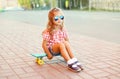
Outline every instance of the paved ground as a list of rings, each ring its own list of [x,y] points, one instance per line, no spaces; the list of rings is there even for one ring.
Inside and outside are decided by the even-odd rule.
[[[74,29],[69,29],[70,40],[74,54],[84,66],[85,70],[79,73],[74,73],[68,70],[66,64],[61,57],[56,57],[50,61],[51,60],[47,60],[47,58],[44,58],[46,64],[45,64],[41,66],[37,65],[34,61],[36,59],[29,54],[34,53],[39,53],[43,52],[41,46],[41,39],[42,41],[41,35],[41,31],[42,31],[44,27],[39,27],[39,25],[32,23],[25,22],[18,20],[13,20],[6,18],[0,18],[0,79],[57,79],[55,78],[60,79],[119,79],[120,77],[120,44],[95,38],[89,36],[83,35],[81,34],[80,36],[79,32],[75,32]],[[32,20],[34,19],[29,19]]]

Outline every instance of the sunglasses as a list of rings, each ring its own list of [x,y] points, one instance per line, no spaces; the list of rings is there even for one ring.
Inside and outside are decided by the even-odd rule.
[[[64,18],[64,16],[62,15],[60,16],[55,16],[54,19],[56,21],[58,21],[59,17],[62,21]]]

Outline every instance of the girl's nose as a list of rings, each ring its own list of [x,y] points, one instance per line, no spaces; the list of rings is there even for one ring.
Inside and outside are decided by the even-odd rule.
[[[59,18],[58,21],[61,22],[63,21]]]
[[[60,17],[58,20],[59,21],[61,21]]]

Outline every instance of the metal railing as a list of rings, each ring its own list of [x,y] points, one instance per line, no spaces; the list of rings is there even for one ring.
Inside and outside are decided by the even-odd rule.
[[[108,10],[115,11],[120,11],[120,0],[89,0],[89,10],[94,9]]]
[[[19,2],[16,2],[16,5],[18,5],[24,8],[25,9],[38,9],[36,10],[40,9],[44,9],[42,10],[46,9],[50,9],[52,7],[59,7],[63,9],[67,9],[72,10],[72,9],[81,10],[107,10],[116,11],[120,11],[120,0],[14,0]],[[8,1],[6,0],[0,0],[0,8],[10,7],[9,6],[10,4],[9,3],[13,4],[12,3],[13,1],[6,2]]]

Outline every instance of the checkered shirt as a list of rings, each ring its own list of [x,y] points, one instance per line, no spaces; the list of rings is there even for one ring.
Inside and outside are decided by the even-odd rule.
[[[53,47],[51,46],[57,43],[63,42],[64,40],[67,36],[67,34],[65,30],[59,30],[55,32],[54,31],[53,38],[54,39],[50,39],[50,35],[48,31],[47,33],[47,31],[42,34],[43,38],[44,41],[45,39],[48,43],[47,44],[48,49],[49,47]]]

